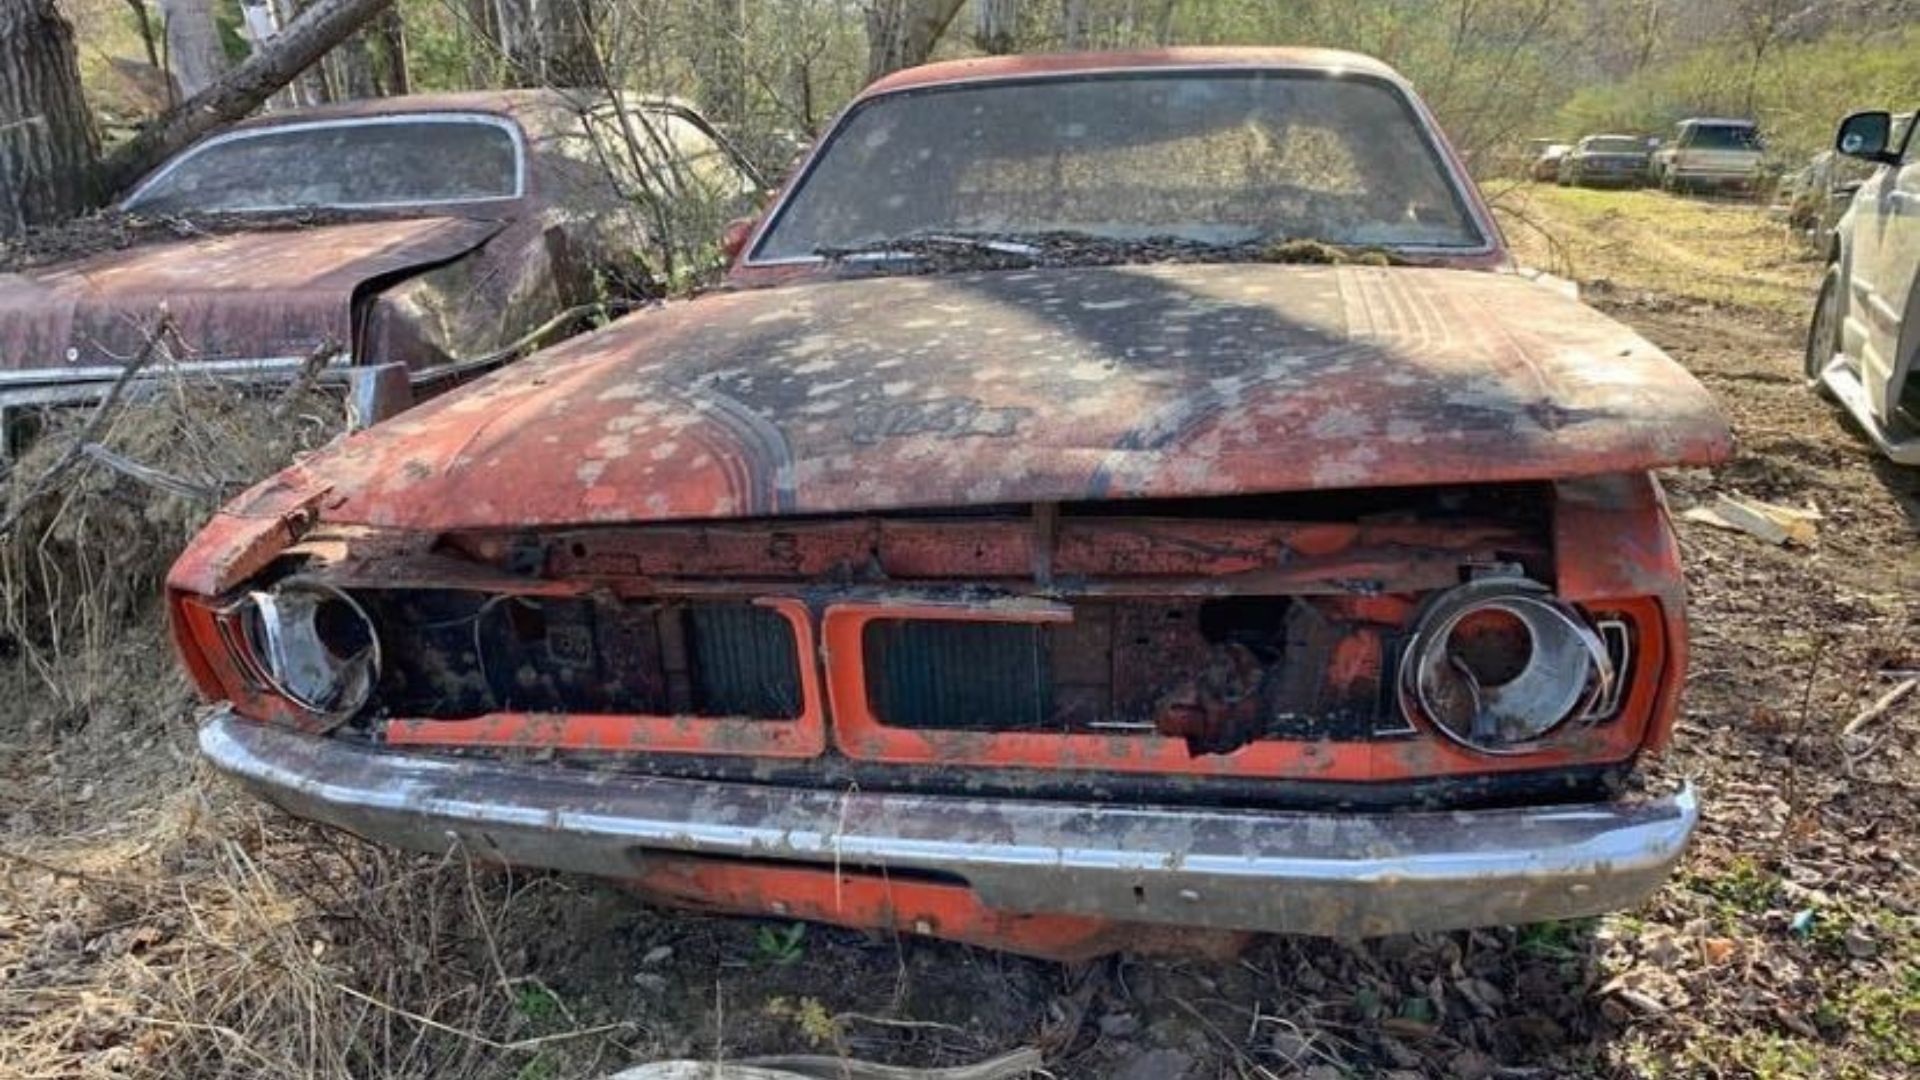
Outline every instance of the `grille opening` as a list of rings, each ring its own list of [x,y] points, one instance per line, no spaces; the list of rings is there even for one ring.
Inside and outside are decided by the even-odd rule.
[[[1043,623],[879,619],[866,624],[863,641],[868,707],[882,725],[912,729],[981,732],[1097,733],[1185,737],[1194,753],[1226,752],[1259,738],[1369,739],[1383,707],[1380,678],[1385,666],[1379,630],[1329,616],[1302,599],[1251,597],[1169,601],[1076,602],[1071,622]],[[1336,648],[1347,662],[1332,663]]]
[[[452,590],[363,590],[355,594],[381,633],[384,664],[371,715],[429,719],[461,719],[501,712],[666,715],[788,720],[802,712],[801,662],[791,626],[778,612],[744,602],[653,603],[596,598],[541,598]]]
[[[881,718],[915,717],[914,726],[958,730],[1032,730],[1045,727],[1054,710],[1051,656],[1039,624],[879,620],[866,625],[864,646],[868,663],[870,702]]]

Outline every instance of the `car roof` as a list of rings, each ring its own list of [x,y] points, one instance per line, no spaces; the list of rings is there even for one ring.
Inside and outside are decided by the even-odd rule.
[[[1263,68],[1367,75],[1402,83],[1406,82],[1393,68],[1370,56],[1334,49],[1284,47],[1185,47],[1150,50],[999,56],[946,61],[903,70],[880,79],[862,91],[861,99],[900,90],[976,81],[1056,76],[1123,70],[1218,68]]]
[[[245,119],[224,130],[238,130],[312,121],[444,113],[478,113],[517,118],[555,112],[577,113],[581,104],[609,100],[606,91],[595,89],[532,88],[528,89],[435,93],[364,99],[276,111]],[[691,108],[687,103],[661,95],[627,95],[633,104],[664,105]]]
[[[1681,120],[1676,126],[1695,126],[1702,125],[1733,126],[1753,128],[1758,126],[1755,121],[1746,119],[1711,117],[1698,117]]]

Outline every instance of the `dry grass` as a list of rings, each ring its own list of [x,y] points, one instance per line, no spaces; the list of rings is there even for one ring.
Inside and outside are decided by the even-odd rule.
[[[214,380],[161,376],[137,385],[138,399],[111,408],[91,407],[56,414],[23,454],[0,492],[0,525],[0,639],[6,640],[41,677],[47,692],[70,703],[97,697],[117,684],[118,672],[98,665],[129,625],[148,617],[171,559],[216,506],[252,483],[335,436],[343,427],[339,396],[300,385],[269,394],[249,394]],[[79,455],[81,440],[100,458]]]
[[[8,1077],[117,1076],[200,1078],[515,1076],[546,1047],[579,1042],[610,1050],[634,1029],[620,1022],[579,1030],[527,1007],[542,992],[536,979],[509,979],[493,944],[521,901],[526,885],[468,865],[455,853],[439,860],[404,856],[290,822],[198,776],[139,829],[18,841],[0,853],[0,969],[8,973],[0,1008],[0,1060]]]
[[[1654,291],[1667,296],[1799,317],[1809,301],[1820,267],[1786,226],[1769,219],[1750,202],[1684,197],[1653,190],[1606,191],[1541,184],[1519,184],[1493,193],[1509,241],[1524,262],[1602,290],[1612,285]]]

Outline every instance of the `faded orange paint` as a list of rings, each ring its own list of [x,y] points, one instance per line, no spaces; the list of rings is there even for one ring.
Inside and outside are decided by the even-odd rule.
[[[1065,914],[1022,914],[987,907],[966,887],[911,878],[894,880],[880,873],[822,868],[744,864],[644,852],[640,858],[642,873],[627,884],[654,900],[702,910],[787,919],[801,919],[852,928],[932,936],[1060,962],[1075,962],[1123,951],[1139,954],[1172,953],[1228,958],[1239,953],[1252,940],[1252,934],[1156,926]]]

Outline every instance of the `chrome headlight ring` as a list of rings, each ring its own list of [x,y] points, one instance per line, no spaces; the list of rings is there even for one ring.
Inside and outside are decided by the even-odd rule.
[[[381,649],[377,629],[363,607],[350,595],[332,585],[290,578],[268,589],[249,592],[240,609],[240,623],[256,675],[275,693],[304,710],[326,720],[341,721],[352,717],[370,701],[381,671]]]
[[[1452,741],[1481,754],[1519,755],[1537,750],[1542,739],[1569,723],[1593,716],[1598,705],[1611,699],[1617,672],[1602,637],[1577,611],[1553,595],[1545,586],[1526,578],[1502,577],[1472,581],[1441,594],[1428,605],[1403,656],[1400,680],[1404,701]]]

